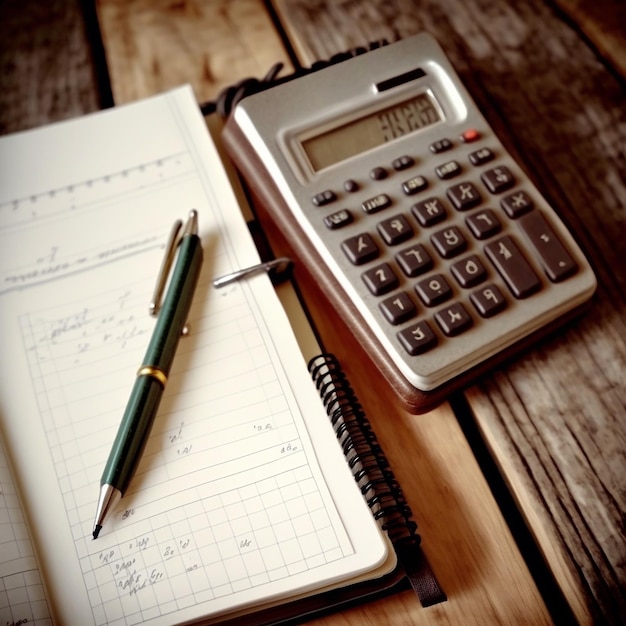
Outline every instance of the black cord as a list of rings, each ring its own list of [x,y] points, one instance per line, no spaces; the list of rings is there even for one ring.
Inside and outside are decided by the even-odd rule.
[[[265,90],[277,85],[282,84],[344,61],[376,49],[388,44],[387,40],[383,40],[372,42],[366,47],[357,47],[334,55],[327,60],[316,61],[308,68],[298,67],[292,74],[279,78],[278,75],[283,68],[283,63],[275,63],[263,79],[247,78],[222,90],[215,101],[209,101],[200,104],[201,112],[206,115],[216,112],[223,118],[227,118],[233,110],[238,102],[245,97]]]

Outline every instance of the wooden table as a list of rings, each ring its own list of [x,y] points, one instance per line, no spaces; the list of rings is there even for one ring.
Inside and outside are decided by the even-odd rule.
[[[340,358],[392,464],[420,526],[425,551],[450,600],[425,610],[406,592],[318,620],[320,624],[471,624],[616,623],[626,623],[625,477],[626,473],[626,190],[624,182],[626,136],[624,10],[607,0],[597,2],[528,0],[510,5],[506,0],[370,0],[364,1],[274,0],[272,12],[263,0],[100,0],[96,3],[114,100],[119,105],[190,81],[200,101],[213,99],[222,88],[249,76],[262,77],[277,60],[285,62],[285,72],[349,48],[383,38],[392,40],[426,29],[438,38],[496,131],[512,149],[570,226],[596,267],[600,287],[590,313],[430,414],[409,416],[363,362],[350,358],[353,348],[316,304],[308,285],[300,284],[304,299],[325,342]],[[0,8],[0,24],[10,15],[26,33],[40,33],[40,39],[23,34],[14,53],[3,52],[2,131],[81,113],[107,103],[107,85],[89,73],[99,59],[90,18],[86,32],[74,0],[59,0],[46,12],[34,3],[5,2]],[[4,41],[16,40],[16,31],[4,26]],[[93,4],[84,1],[84,15],[93,16]]]

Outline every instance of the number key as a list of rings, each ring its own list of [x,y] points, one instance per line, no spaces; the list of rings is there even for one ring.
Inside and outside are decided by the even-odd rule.
[[[417,310],[415,305],[406,292],[400,292],[389,297],[382,301],[379,306],[384,315],[391,324],[396,325],[401,323],[409,319],[415,315]]]
[[[383,263],[368,270],[361,275],[365,283],[372,294],[377,296],[388,292],[398,286],[398,279],[391,268],[387,263]]]
[[[440,327],[447,336],[455,336],[463,332],[472,326],[473,322],[471,317],[461,303],[455,302],[436,313],[435,318]]]
[[[379,254],[379,249],[369,234],[364,233],[350,238],[342,242],[341,247],[349,260],[355,265],[361,265],[376,258]]]
[[[377,226],[378,231],[384,240],[388,245],[395,245],[409,239],[413,234],[413,230],[406,218],[402,215],[397,215],[380,222]]]
[[[467,246],[467,241],[459,228],[455,226],[451,226],[435,233],[431,237],[431,241],[439,253],[444,258],[451,258],[464,251]]]
[[[473,235],[478,239],[486,239],[497,233],[501,230],[501,224],[494,212],[490,209],[485,209],[469,215],[466,219],[466,223]]]
[[[437,337],[426,322],[422,321],[407,328],[398,333],[398,338],[403,347],[410,355],[414,356],[425,352],[433,347],[437,344]]]
[[[414,277],[424,273],[434,265],[431,257],[422,244],[417,243],[399,252],[395,258],[404,273],[409,277]]]
[[[436,274],[421,281],[415,286],[416,291],[426,306],[432,307],[448,299],[452,296],[452,291],[444,276],[440,274]]]
[[[483,264],[476,255],[471,255],[459,261],[458,261],[451,266],[452,273],[462,287],[472,287],[485,280],[487,274]]]

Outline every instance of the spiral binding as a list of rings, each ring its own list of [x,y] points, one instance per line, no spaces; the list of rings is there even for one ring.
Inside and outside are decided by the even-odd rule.
[[[334,355],[325,353],[310,359],[308,368],[333,426],[350,468],[373,515],[390,538],[408,580],[424,607],[445,601],[447,597],[436,578],[421,547],[421,538],[417,531],[417,525],[402,490],[393,473],[368,419],[338,361]]]
[[[307,366],[335,430],[347,461],[366,501],[384,531],[386,531],[394,545],[409,542],[418,546],[421,541],[416,522],[412,518],[412,512],[396,479],[366,415],[361,406],[351,386],[334,355],[326,353],[313,358]]]
[[[200,104],[201,111],[205,116],[216,112],[223,118],[227,118],[240,100],[245,97],[259,92],[276,85],[281,84],[349,59],[388,44],[387,39],[371,42],[366,46],[360,46],[334,55],[327,60],[315,61],[309,68],[299,67],[290,75],[281,78],[277,76],[283,68],[283,63],[275,63],[263,79],[259,79],[250,77],[222,90],[215,101],[210,101]]]

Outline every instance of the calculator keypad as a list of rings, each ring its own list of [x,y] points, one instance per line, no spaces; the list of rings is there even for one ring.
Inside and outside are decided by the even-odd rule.
[[[340,247],[351,264],[363,267],[361,278],[369,293],[376,298],[381,323],[396,327],[397,344],[408,354],[414,356],[436,349],[448,339],[453,341],[478,324],[486,323],[509,309],[514,301],[529,298],[546,287],[537,270],[537,261],[551,282],[561,282],[577,272],[577,265],[533,200],[532,193],[525,190],[506,164],[498,163],[502,148],[480,144],[481,134],[469,128],[459,143],[443,138],[429,145],[430,156],[426,159],[417,155],[401,154],[388,167],[383,164],[367,172],[369,194],[360,201],[360,216],[354,218],[350,208],[342,208],[322,217],[328,229],[359,226],[361,231],[344,239]],[[390,193],[386,179],[395,176],[403,174],[397,185],[397,194]],[[439,164],[420,167],[420,163],[442,153],[446,155]],[[463,156],[457,154],[459,145],[477,142],[476,147]],[[316,205],[325,204],[330,192],[326,189],[312,199]],[[361,186],[351,179],[350,191],[357,191]],[[376,181],[385,181],[386,187],[377,192]],[[525,235],[530,245],[523,246],[518,233]]]

